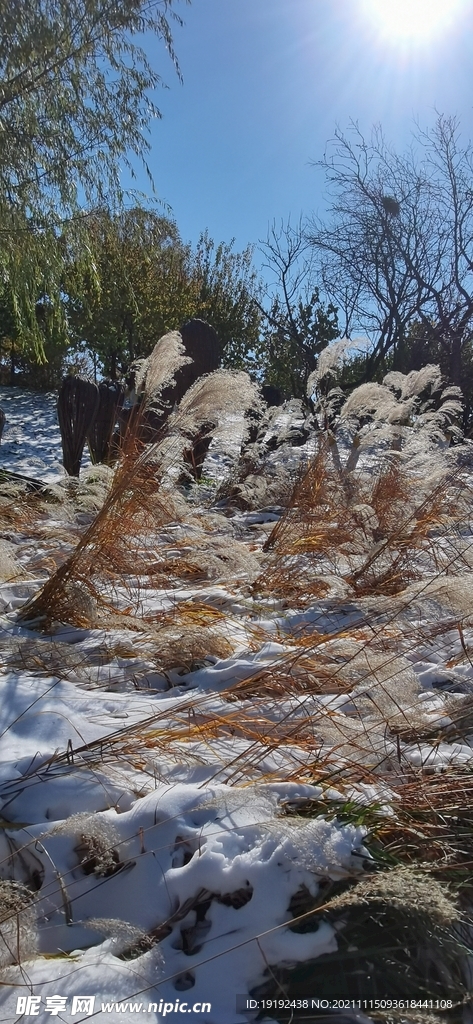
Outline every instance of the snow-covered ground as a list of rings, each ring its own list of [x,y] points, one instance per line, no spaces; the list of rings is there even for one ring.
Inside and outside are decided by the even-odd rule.
[[[19,388],[0,387],[0,406],[5,413],[6,419],[2,437],[0,452],[0,466],[13,472],[32,476],[50,482],[56,482],[62,479],[63,475],[61,441],[56,412],[57,395],[53,393],[42,394]],[[89,461],[85,451],[84,466]]]
[[[445,575],[439,585],[431,568],[409,585],[394,618],[390,598],[351,597],[341,590],[332,562],[318,569],[328,585],[321,598],[303,602],[253,589],[254,578],[266,571],[262,546],[279,515],[277,509],[228,513],[221,503],[202,510],[193,492],[188,521],[172,521],[147,539],[148,558],[199,555],[202,571],[186,580],[153,583],[153,574],[114,583],[115,621],[88,626],[56,624],[47,636],[21,624],[16,614],[73,548],[94,513],[67,501],[31,508],[6,485],[0,517],[0,879],[22,883],[30,894],[19,914],[2,910],[7,898],[0,890],[0,1021],[95,1021],[106,1024],[194,1020],[207,1024],[243,1024],[257,1018],[249,998],[279,968],[309,961],[338,950],[337,926],[322,917],[311,931],[288,927],[336,882],[364,877],[374,867],[363,809],[372,808],[386,822],[394,815],[401,777],[413,781],[416,771],[472,770],[473,728],[456,728],[460,707],[465,720],[473,692],[473,626],[467,605],[473,590],[470,529],[439,537],[437,558],[462,557],[465,571],[461,577]],[[3,389],[0,400],[7,418],[0,450],[0,467],[55,483],[62,478],[60,441],[53,396]],[[232,445],[211,448],[206,466],[206,481],[221,473]],[[359,805],[361,824],[332,811]],[[192,632],[201,645],[195,658],[182,653]],[[127,617],[132,599],[140,610],[142,631]],[[157,638],[176,653],[164,666]],[[310,817],[301,811],[311,805],[320,809]],[[279,1019],[269,1009],[259,1020]]]

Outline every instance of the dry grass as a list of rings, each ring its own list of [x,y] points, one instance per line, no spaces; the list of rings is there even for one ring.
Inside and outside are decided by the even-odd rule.
[[[301,804],[290,812],[359,823],[367,827],[367,843],[381,875],[336,894],[320,912],[331,914],[349,912],[348,933],[356,936],[356,907],[375,908],[375,940],[386,921],[397,959],[410,926],[416,936],[412,985],[422,976],[421,953],[426,954],[425,980],[438,965],[444,935],[449,949],[443,982],[459,1001],[466,991],[453,965],[460,949],[450,928],[470,908],[473,831],[471,766],[417,764],[427,745],[434,757],[440,745],[468,739],[473,729],[473,697],[446,693],[442,705],[427,715],[409,658],[425,644],[442,651],[456,629],[466,663],[473,657],[464,634],[471,615],[469,489],[446,463],[439,476],[422,479],[395,459],[384,461],[379,473],[352,475],[347,483],[332,467],[328,448],[322,445],[315,459],[299,473],[288,507],[265,543],[263,554],[250,552],[248,538],[237,541],[221,536],[221,526],[211,517],[194,517],[166,475],[184,436],[176,416],[153,448],[143,449],[131,433],[102,507],[74,550],[20,616],[47,631],[56,620],[84,626],[119,624],[135,632],[140,649],[161,673],[177,668],[191,673],[209,654],[222,659],[232,653],[229,613],[206,603],[204,586],[198,601],[179,596],[171,612],[142,613],[147,588],[165,587],[175,595],[184,584],[220,580],[238,596],[278,599],[299,610],[321,601],[321,620],[305,620],[298,631],[285,622],[265,635],[262,627],[247,622],[248,649],[257,651],[265,641],[279,640],[286,649],[221,694],[217,709],[215,693],[191,693],[178,709],[158,711],[149,720],[74,750],[76,769],[84,763],[142,772],[144,784],[156,777],[163,756],[177,764],[215,765],[215,778],[235,787],[251,787],[255,782],[294,781],[321,785],[321,800]],[[76,853],[93,871],[113,869],[112,838],[107,843],[83,829]],[[216,401],[215,379],[202,398],[202,385],[188,398],[188,411],[194,425],[207,416],[209,396]],[[19,645],[15,656],[29,666],[42,652]],[[42,767],[42,771],[69,764],[70,751],[63,751]],[[170,523],[179,525],[179,539],[155,540]],[[421,603],[428,598],[436,605],[431,623],[426,622]],[[410,924],[398,922],[399,901],[405,897]],[[433,933],[426,945],[417,936],[426,920]],[[352,611],[344,629],[339,623],[349,597]],[[119,606],[114,594],[128,594],[128,607]],[[373,795],[383,785],[385,794],[382,807]],[[281,976],[278,983],[290,987],[290,978]],[[351,708],[338,707],[342,697]]]
[[[16,882],[7,880],[0,882],[0,970],[12,964],[21,964],[23,960],[30,958],[36,952],[36,927],[35,914],[32,905],[32,895],[28,888]]]
[[[447,464],[441,473],[425,480],[403,469],[397,458],[385,458],[376,474],[345,477],[331,468],[328,442],[323,442],[311,463],[300,471],[287,509],[272,531],[263,548],[271,555],[260,578],[255,584],[255,592],[270,593],[304,605],[328,592],[326,578],[330,573],[344,586],[346,595],[397,595],[413,581],[423,578],[430,567],[431,573],[443,571],[437,542],[441,534],[450,535],[457,525],[463,525],[468,516],[469,488]]]
[[[21,619],[48,631],[57,620],[79,626],[89,626],[110,623],[110,612],[117,612],[113,599],[113,587],[126,585],[129,578],[160,575],[178,579],[195,579],[197,574],[196,559],[174,557],[169,564],[150,549],[148,540],[167,524],[181,522],[187,510],[179,493],[172,484],[169,471],[179,461],[189,430],[196,431],[209,417],[209,407],[215,420],[236,410],[253,400],[255,389],[246,375],[220,371],[198,381],[186,394],[179,409],[161,429],[155,442],[147,446],[140,440],[143,421],[152,404],[159,401],[159,390],[169,380],[171,352],[159,377],[156,361],[152,359],[145,379],[145,399],[140,413],[133,417],[125,440],[121,457],[102,506],[72,553],[47,582],[39,594],[26,605],[21,615]],[[137,594],[131,595],[133,584],[129,584],[131,598],[129,612],[137,602]],[[214,545],[213,558],[219,563],[218,542]],[[177,366],[183,361],[178,346],[175,355]],[[148,395],[146,385],[151,373],[152,389]],[[219,561],[228,565],[229,555]],[[231,568],[235,567],[235,557],[230,562]]]

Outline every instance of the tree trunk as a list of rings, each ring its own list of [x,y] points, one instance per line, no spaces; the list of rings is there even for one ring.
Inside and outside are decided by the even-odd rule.
[[[15,355],[16,357],[14,341],[12,340],[11,348],[10,367],[10,386],[15,386],[15,374],[16,364]]]
[[[117,380],[117,350],[112,350],[110,354],[110,377],[113,381]]]
[[[462,368],[461,364],[462,348],[462,335],[458,332],[453,335],[451,342],[449,365],[449,374],[451,383],[460,387],[462,383]]]

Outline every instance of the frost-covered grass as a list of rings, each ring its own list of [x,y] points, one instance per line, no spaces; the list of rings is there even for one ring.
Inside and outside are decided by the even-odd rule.
[[[245,510],[216,496],[227,460],[229,421],[241,432],[234,378],[221,376],[193,390],[180,414],[195,426],[219,409],[228,436],[210,448],[202,489],[176,484],[183,423],[176,415],[157,447],[138,449],[132,439],[116,471],[85,470],[78,490],[56,485],[45,495],[29,495],[17,484],[0,485],[0,966],[0,1019],[15,1020],[18,995],[40,994],[45,1022],[47,996],[68,997],[59,1019],[70,1022],[73,995],[95,995],[94,1021],[161,1021],[160,1010],[147,1012],[148,1002],[210,1002],[212,1011],[194,1016],[207,1024],[242,1024],[255,1014],[236,1010],[235,995],[450,1001],[452,1007],[378,1011],[382,1020],[460,1020],[470,991],[473,714],[473,539],[471,519],[473,479],[468,447],[447,448],[438,442],[438,419],[420,427],[397,422],[394,450],[385,427],[348,466],[354,436],[336,432],[338,457],[333,458],[333,439],[255,457],[254,467],[276,487],[281,465],[281,505]],[[412,409],[418,383],[395,380],[401,401]],[[102,1002],[142,1000],[143,1010],[101,1011]],[[28,426],[20,436],[23,471],[27,467]],[[155,364],[148,376],[155,391],[162,382]],[[170,342],[166,373],[180,352]],[[281,1009],[263,1019],[290,1020]],[[287,502],[287,473],[292,473],[292,494]]]

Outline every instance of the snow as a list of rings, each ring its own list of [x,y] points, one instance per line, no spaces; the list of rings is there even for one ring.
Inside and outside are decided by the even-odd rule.
[[[247,995],[268,976],[268,967],[301,963],[338,950],[336,929],[325,919],[313,931],[291,931],[290,900],[304,887],[314,899],[328,880],[355,879],[370,867],[367,826],[344,823],[335,816],[302,817],[294,813],[303,802],[350,801],[392,817],[399,796],[392,788],[391,762],[442,772],[450,766],[472,766],[472,738],[449,733],[453,706],[473,689],[473,666],[463,653],[473,642],[473,630],[465,618],[461,636],[438,592],[422,592],[394,623],[386,603],[340,598],[340,581],[326,564],[330,596],[301,609],[278,598],[255,598],[243,571],[231,578],[154,588],[146,577],[134,580],[141,615],[165,615],[185,605],[217,614],[215,627],[232,647],[229,656],[204,655],[195,665],[157,669],[151,639],[120,623],[109,628],[81,628],[59,623],[47,637],[18,624],[17,612],[74,546],[86,521],[52,504],[38,535],[24,521],[1,533],[19,577],[4,572],[0,588],[0,877],[37,887],[32,901],[37,935],[20,967],[6,949],[0,992],[0,1020],[18,1020],[17,997],[41,996],[40,1021],[52,1020],[47,1001],[58,995],[65,1004],[56,1018],[66,1022],[90,1019],[110,1024],[184,1020],[187,1010],[163,1016],[164,1003],[211,1003],[211,1009],[186,1018],[209,1024],[242,1024],[255,1018],[251,1011],[236,1012],[235,996]],[[56,484],[63,479],[54,396],[1,387],[0,402],[7,416],[0,452],[0,467]],[[337,667],[329,692],[272,692],[281,665],[293,661],[293,680],[306,670],[298,658],[302,639],[316,638],[309,655]],[[227,517],[215,507],[221,537],[240,541],[256,559],[267,533],[254,528],[277,521],[282,510],[275,508]],[[200,535],[195,525],[170,524],[149,541],[150,550],[193,551]],[[395,647],[390,652],[365,650],[377,624],[384,623]],[[208,475],[221,476],[230,451],[213,446],[208,457]],[[72,1014],[73,998],[94,996],[94,1013]],[[420,741],[403,732],[404,710],[426,736]],[[127,608],[131,587],[114,586],[115,608]],[[443,616],[445,627],[434,639],[427,634],[434,605],[439,627]],[[334,785],[318,784],[321,764],[334,768]],[[102,1009],[102,1003],[139,1002],[142,1008]],[[367,778],[352,779],[351,765],[365,766]],[[253,692],[260,677],[267,679],[267,690]]]
[[[62,454],[60,434],[56,412],[57,395],[51,392],[46,394],[33,392],[20,388],[0,387],[0,405],[6,416],[0,451],[0,467],[13,472],[27,475],[43,480],[47,483],[57,482],[63,479]],[[91,463],[86,450],[83,461],[84,466]]]

